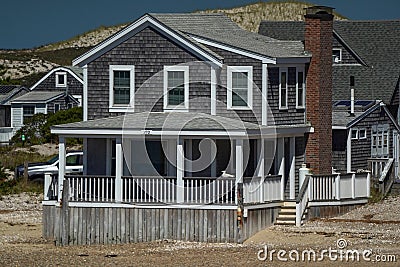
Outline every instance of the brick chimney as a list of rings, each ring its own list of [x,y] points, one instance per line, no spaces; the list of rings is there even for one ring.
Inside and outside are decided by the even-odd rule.
[[[306,7],[305,24],[305,50],[312,53],[312,58],[309,67],[306,82],[306,114],[308,122],[310,122],[314,129],[314,133],[309,134],[306,147],[306,161],[310,166],[314,174],[330,174],[332,171],[332,56],[333,8],[321,6]]]

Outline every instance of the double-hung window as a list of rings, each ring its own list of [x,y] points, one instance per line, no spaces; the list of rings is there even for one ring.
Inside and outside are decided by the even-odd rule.
[[[280,68],[279,75],[279,109],[288,109],[288,69],[286,68]]]
[[[296,108],[300,109],[304,109],[305,107],[305,75],[304,68],[297,68],[297,72],[296,95]]]
[[[56,72],[55,75],[56,87],[66,87],[67,85],[67,73],[65,72]]]
[[[30,119],[35,113],[35,106],[25,106],[24,104],[23,109],[23,123],[25,124],[29,118]]]
[[[228,109],[251,109],[252,107],[253,76],[253,66],[228,66],[227,71],[227,105]]]
[[[371,156],[374,157],[388,157],[389,155],[389,125],[385,124],[383,125],[376,125],[372,126],[372,130],[371,151]]]
[[[176,110],[187,111],[189,107],[189,66],[164,66],[164,110]]]
[[[109,74],[110,79],[109,84],[109,112],[121,112],[132,111],[134,104],[134,66],[124,65],[110,65]]]

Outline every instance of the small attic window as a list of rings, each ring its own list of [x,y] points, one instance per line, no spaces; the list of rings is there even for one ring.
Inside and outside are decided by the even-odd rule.
[[[67,83],[67,76],[66,72],[56,72],[56,87],[66,87]]]
[[[332,52],[333,60],[333,64],[338,63],[342,61],[342,49],[340,48],[333,48]]]

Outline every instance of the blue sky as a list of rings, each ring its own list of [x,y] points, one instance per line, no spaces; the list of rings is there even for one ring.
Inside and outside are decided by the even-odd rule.
[[[0,25],[0,48],[13,49],[30,48],[71,38],[76,35],[96,28],[102,25],[109,26],[132,21],[145,13],[154,12],[191,12],[195,10],[222,8],[228,8],[256,2],[256,0],[203,0],[199,1],[179,0],[149,0],[145,1],[125,0],[69,0],[65,1],[51,0],[3,0],[1,4]],[[379,19],[400,19],[399,11],[400,4],[399,0],[310,0],[306,2],[334,7],[343,15],[356,20]]]

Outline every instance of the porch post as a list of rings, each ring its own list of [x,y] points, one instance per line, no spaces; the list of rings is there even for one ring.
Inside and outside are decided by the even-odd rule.
[[[237,193],[238,188],[237,184],[239,183],[243,183],[243,140],[241,139],[236,139],[235,152],[236,150],[235,166],[236,164],[235,173],[236,180],[235,182],[236,186],[234,187],[236,188],[235,193],[236,194],[235,199],[235,204],[238,204]]]
[[[347,142],[347,150],[346,148],[347,153],[346,157],[347,163],[347,173],[350,173],[351,171],[351,128],[350,128],[348,133]]]
[[[290,140],[290,171],[289,175],[290,191],[290,199],[295,199],[295,137],[291,137]]]
[[[184,201],[184,184],[183,180],[184,174],[184,160],[185,160],[184,156],[183,139],[180,137],[178,137],[177,142],[177,161],[176,165],[177,181],[177,203],[183,203]]]
[[[268,121],[267,112],[267,103],[268,105],[267,98],[267,94],[268,88],[267,90],[268,84],[268,68],[267,64],[263,63],[262,66],[262,125],[267,125],[267,119]]]
[[[217,100],[216,93],[217,81],[217,77],[216,70],[214,66],[211,66],[211,79],[210,83],[211,97],[211,115],[216,115],[216,110]]]
[[[285,169],[284,144],[284,139],[282,138],[278,138],[277,142],[278,148],[277,155],[278,153],[278,174],[281,175],[281,200],[284,200],[285,198],[284,194],[285,192]]]
[[[264,138],[261,137],[258,143],[258,153],[259,157],[258,164],[258,171],[257,176],[259,176],[261,177],[260,181],[259,190],[259,201],[262,202],[263,202],[264,198],[264,185],[263,187],[265,176],[265,143]]]
[[[59,203],[61,200],[62,196],[63,182],[65,174],[66,155],[65,144],[65,137],[61,136],[59,138],[59,157],[58,184],[58,196],[57,198]]]
[[[116,141],[116,161],[115,180],[115,201],[118,202],[122,202],[122,181],[123,161],[122,142],[121,138],[117,138]]]

